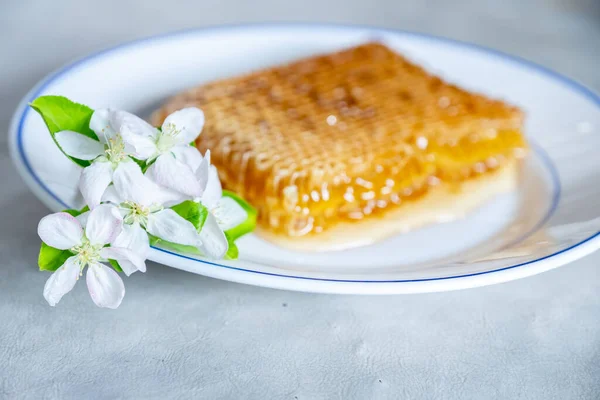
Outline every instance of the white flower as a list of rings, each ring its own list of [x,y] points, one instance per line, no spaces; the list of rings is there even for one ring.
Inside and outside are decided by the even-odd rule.
[[[187,185],[173,187],[171,177],[175,175],[192,177],[182,163],[175,160],[172,154],[181,154],[183,158],[187,152],[190,158],[194,156],[189,145],[200,133],[204,124],[204,116],[201,110],[194,108],[185,108],[168,116],[159,130],[133,114],[123,111],[107,109],[101,109],[94,112],[90,121],[90,127],[99,138],[99,142],[79,133],[70,131],[60,131],[55,134],[55,139],[66,154],[75,158],[92,161],[92,164],[84,169],[80,177],[79,188],[88,206],[92,209],[100,203],[103,194],[112,181],[114,172],[125,162],[131,161],[130,156],[150,163],[154,161],[158,182],[164,186],[186,194],[196,188],[197,184],[192,180]]]
[[[128,275],[137,270],[146,271],[144,258],[131,249],[116,246],[106,247],[107,244],[113,243],[122,231],[122,219],[117,209],[110,205],[101,205],[79,219],[63,212],[52,214],[41,219],[38,228],[38,233],[43,242],[52,247],[62,250],[70,250],[74,255],[67,259],[65,263],[54,272],[46,282],[43,293],[45,298],[51,306],[55,306],[65,294],[69,292],[83,273],[83,269],[87,266],[86,280],[89,291],[93,301],[98,307],[116,308],[120,305],[125,293],[123,282],[117,273],[111,268],[101,263],[110,259],[116,260]],[[85,221],[85,230],[80,221],[80,220]]]
[[[157,237],[170,242],[197,247],[201,246],[202,242],[194,226],[188,221],[166,206],[179,203],[184,199],[181,195],[161,187],[142,174],[140,167],[134,162],[126,163],[114,172],[113,185],[106,190],[103,200],[117,205],[123,218],[123,232],[117,239],[117,243],[132,248],[142,245],[147,249],[147,243],[141,243],[145,234],[144,230]]]
[[[122,111],[118,111],[107,109],[101,109],[94,112],[90,121],[90,127],[99,138],[99,142],[79,133],[70,131],[60,131],[55,134],[55,138],[62,150],[68,155],[79,159],[92,161],[91,165],[83,169],[79,183],[80,190],[87,205],[92,209],[98,205],[104,192],[112,181],[113,173],[125,162],[132,161],[130,156],[139,157],[140,153],[136,147],[124,138],[135,138],[141,135],[151,135],[156,129],[135,115]]]
[[[201,249],[205,255],[215,258],[222,258],[228,250],[228,243],[224,232],[244,222],[248,216],[246,211],[233,199],[223,196],[222,186],[215,166],[210,164],[210,151],[207,151],[204,157],[198,162],[198,157],[191,157],[187,154],[179,156],[178,161],[184,162],[193,174],[198,187],[189,194],[194,201],[199,202],[207,208],[209,212],[199,236],[202,242]],[[155,179],[155,172],[149,169],[148,173],[151,178]],[[181,180],[181,176],[172,176],[173,181]],[[172,186],[182,186],[182,182]]]
[[[162,186],[190,196],[200,190],[198,182],[193,178],[193,174],[180,159],[186,159],[192,162],[199,163],[202,158],[197,150],[189,144],[197,138],[204,126],[204,115],[200,109],[191,107],[174,112],[166,118],[160,130],[156,129],[151,131],[144,129],[130,130],[124,137],[125,142],[135,149],[136,158],[145,160],[149,163],[153,162],[149,169],[152,173],[156,182]]]
[[[234,200],[229,197],[223,196],[223,191],[216,167],[210,164],[210,151],[207,151],[203,160],[197,171],[200,182],[202,182],[204,176],[207,176],[206,181],[205,188],[202,195],[199,199],[202,204],[213,214],[220,228],[224,231],[231,229],[244,222],[248,216],[247,212]]]

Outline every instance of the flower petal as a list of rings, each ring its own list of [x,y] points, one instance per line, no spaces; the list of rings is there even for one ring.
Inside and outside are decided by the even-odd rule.
[[[122,138],[125,145],[125,152],[130,155],[136,158],[141,160],[145,160],[153,156],[158,152],[157,148],[156,143],[152,137],[139,135],[127,130],[122,130],[121,133]]]
[[[100,253],[101,257],[108,260],[111,259],[117,261],[125,274],[128,276],[137,271],[146,272],[145,259],[131,249],[119,247],[107,247],[102,249]]]
[[[64,264],[53,273],[46,282],[43,292],[44,297],[50,306],[55,306],[65,294],[72,290],[78,279],[80,272],[80,264],[77,256],[72,256],[66,260]]]
[[[202,242],[200,249],[206,256],[217,259],[221,259],[226,253],[228,249],[228,242],[223,231],[219,226],[215,217],[209,212],[207,217],[200,233],[200,238]]]
[[[90,213],[90,211],[87,211],[83,213],[78,215],[75,217],[79,222],[82,227],[85,227],[87,223],[88,218]]]
[[[210,150],[207,150],[203,159],[198,167],[195,171],[196,178],[202,189],[204,194],[207,187],[209,178],[210,162]]]
[[[54,137],[63,151],[70,156],[82,160],[92,160],[104,153],[104,145],[100,142],[82,134],[71,131],[62,131],[55,133]]]
[[[159,134],[157,129],[142,119],[133,114],[123,111],[114,112],[112,119],[114,124],[119,126],[119,132],[123,139],[125,146],[125,151],[131,155],[139,159],[145,160],[157,153],[156,140]]]
[[[121,203],[121,199],[118,194],[116,190],[114,185],[109,185],[106,189],[103,194],[101,200],[101,202],[105,202],[110,203],[115,205],[119,205]]]
[[[201,133],[205,121],[204,114],[200,109],[193,107],[189,107],[176,111],[168,116],[163,123],[162,128],[163,133],[166,134],[176,133],[175,138],[177,144],[188,144],[196,139]]]
[[[217,171],[216,167],[212,166],[209,168],[208,179],[207,185],[202,197],[202,202],[207,208],[212,209],[217,206],[218,202],[222,196],[222,188],[220,180]]]
[[[117,196],[121,202],[129,201],[146,206],[155,205],[173,205],[185,200],[186,196],[163,187],[157,184],[150,179],[150,175],[147,176],[141,173],[141,168],[134,161],[127,161],[119,164],[113,175],[113,182]]]
[[[165,209],[149,215],[148,220],[147,231],[151,234],[167,241],[183,245],[189,245],[197,247],[201,244],[198,233],[195,228],[191,223],[180,216],[174,211],[170,209]]]
[[[124,285],[122,280],[114,270],[100,263],[93,263],[88,266],[86,277],[86,281],[91,298],[98,307],[102,307],[115,309],[120,305],[125,293]]]
[[[191,169],[185,164],[178,160],[169,152],[158,157],[155,162],[149,167],[147,172],[153,179],[157,183],[162,186],[192,197],[201,197],[203,190]]]
[[[169,207],[178,204],[191,198],[188,196],[170,189],[163,187],[152,182],[154,184],[155,190],[152,197],[152,204],[159,204],[165,207]]]
[[[154,127],[140,117],[128,112],[119,110],[114,112],[111,116],[111,123],[118,127],[120,133],[127,132],[138,136],[157,139],[156,138],[159,133],[158,129]]]
[[[97,160],[88,167],[84,168],[80,176],[79,187],[81,193],[87,205],[92,209],[99,204],[105,191],[112,180],[113,170],[110,162]]]
[[[113,183],[121,202],[127,201],[131,201],[138,204],[149,205],[151,204],[152,190],[153,189],[152,182],[143,174],[141,169],[138,164],[131,160],[120,163],[119,164],[113,174]]]
[[[229,197],[222,197],[218,203],[217,207],[212,210],[220,227],[225,231],[233,228],[244,222],[248,218],[248,213],[233,199]]]
[[[44,243],[52,247],[63,250],[69,249],[80,244],[83,236],[83,229],[78,220],[69,214],[63,212],[59,212],[43,217],[40,221],[38,227],[38,234]]]
[[[111,117],[114,113],[114,111],[110,109],[97,109],[93,114],[90,121],[89,126],[97,135],[101,143],[106,144],[108,143],[109,139],[113,138],[117,133],[118,127],[113,126],[111,123]]]
[[[132,250],[138,254],[144,259],[146,259],[149,253],[150,248],[148,235],[144,229],[136,221],[132,224],[124,224],[121,232],[111,244],[112,246],[126,248]]]
[[[204,159],[198,149],[192,146],[186,145],[179,145],[172,147],[171,151],[177,160],[187,165],[192,171],[196,171]]]
[[[102,204],[90,211],[85,229],[86,235],[92,245],[104,245],[114,241],[121,232],[123,223],[122,218],[118,210],[115,206],[107,204]]]

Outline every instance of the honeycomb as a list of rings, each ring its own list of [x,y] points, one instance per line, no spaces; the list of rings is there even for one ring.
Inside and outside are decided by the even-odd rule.
[[[434,76],[381,44],[368,43],[347,50],[302,60],[289,64],[203,85],[176,96],[153,115],[153,122],[158,125],[169,113],[186,106],[200,107],[206,115],[206,125],[196,144],[201,151],[209,149],[225,188],[237,192],[259,210],[259,225],[273,233],[294,237],[315,235],[342,222],[357,221],[382,215],[406,202],[414,202],[440,184],[460,190],[461,184],[501,168],[516,157],[523,156],[527,146],[521,131],[523,116],[519,110],[502,102],[465,91]]]

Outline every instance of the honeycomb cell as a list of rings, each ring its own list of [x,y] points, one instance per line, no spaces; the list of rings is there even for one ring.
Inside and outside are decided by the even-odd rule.
[[[203,85],[176,96],[154,114],[153,122],[158,125],[170,113],[185,106],[197,106],[205,112],[206,124],[196,144],[201,151],[210,150],[225,187],[236,192],[258,208],[260,225],[277,233],[293,237],[319,234],[342,222],[358,221],[379,216],[420,198],[441,184],[459,188],[461,184],[499,169],[525,154],[527,146],[521,131],[523,116],[520,110],[503,102],[465,91],[436,77],[380,44],[370,43],[333,54],[319,56],[247,75]]]

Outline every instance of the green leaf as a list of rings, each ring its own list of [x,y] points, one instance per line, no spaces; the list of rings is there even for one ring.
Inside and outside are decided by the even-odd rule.
[[[159,238],[150,234],[148,234],[150,241],[151,246],[156,246],[170,249],[177,252],[204,256],[204,254],[197,248],[192,246],[178,244],[166,241]],[[237,259],[239,255],[239,251],[237,246],[232,238],[226,233],[225,233],[228,243],[228,250],[224,259],[233,260]]]
[[[73,216],[74,217],[76,217],[88,211],[89,211],[89,206],[86,205],[85,207],[80,210],[71,209],[63,210],[63,212],[67,213]]]
[[[239,255],[239,250],[235,242],[241,236],[254,230],[256,223],[256,218],[257,214],[256,210],[241,198],[232,192],[224,191],[223,195],[231,198],[239,204],[247,212],[248,216],[246,220],[241,224],[225,232],[228,243],[228,250],[224,258],[231,260],[237,259]],[[200,232],[208,215],[208,209],[201,204],[188,200],[175,206],[171,207],[176,213],[193,224],[199,233]],[[149,234],[151,245],[165,247],[183,253],[202,255],[202,252],[193,246],[182,245],[166,241]]]
[[[194,254],[199,255],[203,255],[196,247],[187,245],[183,245],[167,241],[150,234],[148,234],[150,241],[150,246],[157,246],[167,248],[182,253]]]
[[[131,156],[129,158],[131,159],[139,165],[141,170],[145,173],[149,165],[148,166],[145,160],[140,160]]]
[[[108,260],[110,264],[113,268],[114,269],[118,272],[123,272],[123,271],[118,262],[118,261],[111,259]]]
[[[257,214],[257,210],[253,207],[247,202],[236,194],[230,191],[224,190],[223,192],[223,196],[232,198],[235,201],[246,211],[248,215],[246,220],[239,225],[225,232],[232,241],[232,242],[236,240],[240,237],[246,234],[251,232],[255,229],[256,225]]]
[[[67,259],[74,255],[68,250],[63,250],[57,249],[46,244],[42,242],[39,254],[38,260],[38,264],[41,271],[55,271],[64,264]]]
[[[59,148],[58,144],[55,139],[54,134],[60,131],[67,130],[78,132],[95,140],[98,140],[97,136],[89,127],[89,123],[94,110],[84,105],[73,102],[65,97],[61,96],[42,96],[35,99],[30,105],[33,109],[39,113],[44,121],[49,130],[52,137]],[[84,167],[90,165],[90,161],[78,159],[70,156],[65,153],[66,156],[76,163]]]
[[[239,250],[233,239],[226,233],[225,233],[228,243],[228,250],[225,256],[226,259],[230,260],[234,260],[238,258],[239,254]]]
[[[200,232],[208,215],[208,211],[205,206],[199,203],[189,200],[183,202],[170,208],[183,218],[190,222],[195,227],[198,232]]]
[[[175,251],[179,253],[184,253],[205,256],[198,248],[191,246],[186,245],[182,245],[170,242],[163,240],[155,236],[148,234],[151,246],[156,246],[169,249]],[[224,259],[233,260],[237,259],[239,255],[239,251],[236,245],[232,239],[226,234],[228,242],[228,250]]]

